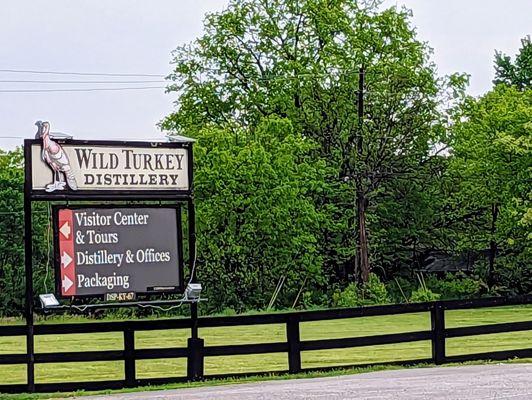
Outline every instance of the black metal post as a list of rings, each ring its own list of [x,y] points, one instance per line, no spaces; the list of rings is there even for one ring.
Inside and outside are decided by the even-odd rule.
[[[126,387],[132,387],[136,386],[136,367],[134,354],[135,348],[135,337],[133,329],[128,328],[124,330],[124,351],[125,383]]]
[[[27,373],[27,382],[28,392],[35,392],[34,366],[34,339],[33,278],[32,230],[32,207],[30,195],[32,180],[31,164],[29,161],[31,158],[31,146],[26,139],[24,146],[25,172],[24,195],[24,238],[25,280],[25,317],[27,330],[26,335]]]
[[[198,331],[199,333],[198,324],[198,304],[197,302],[193,302],[192,304],[191,302],[191,320],[192,324],[191,329],[191,338],[194,339],[198,339],[199,336]]]
[[[191,319],[192,323],[191,330],[191,338],[188,339],[187,377],[191,381],[195,381],[203,379],[204,373],[204,340],[198,337],[198,303],[194,301],[191,305]]]
[[[195,212],[194,199],[190,198],[187,205],[188,217],[188,222],[189,256],[190,282],[196,282],[196,277],[197,277],[195,265],[196,263],[196,235],[195,216]]]
[[[195,283],[197,278],[196,267],[196,249],[195,216],[195,209],[193,197],[188,200],[187,210],[188,212],[188,221],[189,253],[189,264],[190,276],[189,280],[191,283]],[[192,320],[191,335],[191,339],[198,339],[198,302],[191,302],[191,322]]]
[[[432,341],[432,355],[433,361],[436,365],[440,365],[445,363],[446,359],[445,350],[445,318],[443,305],[439,302],[435,302],[431,311],[431,319]]]
[[[289,373],[297,373],[301,371],[301,361],[300,340],[299,317],[294,315],[289,317],[287,321],[286,327],[286,331],[288,344],[288,355]]]
[[[178,262],[179,268],[181,272],[181,278],[184,279],[184,269],[183,238],[184,234],[183,229],[183,210],[182,203],[177,202],[177,224],[178,246]],[[181,281],[181,287],[183,284]]]
[[[199,338],[198,319],[198,302],[191,302],[191,336],[188,340],[187,377],[189,380],[194,381],[203,379],[204,373],[204,340]],[[197,279],[196,262],[196,237],[195,214],[195,209],[192,185],[193,178],[192,173],[192,168],[189,167],[189,177],[191,194],[187,204],[188,217],[189,259],[190,282],[195,283]]]
[[[188,338],[188,352],[189,352],[187,360],[187,379],[190,381],[195,381],[202,380],[204,376],[204,340],[200,338]]]

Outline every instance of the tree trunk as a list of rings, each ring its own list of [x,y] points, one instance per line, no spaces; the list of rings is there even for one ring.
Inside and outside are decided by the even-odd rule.
[[[359,268],[361,281],[365,283],[368,281],[370,271],[369,260],[368,241],[366,223],[366,212],[368,201],[364,195],[360,191],[357,195],[358,233],[358,266]]]
[[[491,226],[490,233],[491,235],[490,242],[489,259],[487,275],[487,285],[490,289],[494,283],[493,278],[497,248],[497,244],[495,236],[496,230],[496,224],[498,216],[499,209],[497,204],[492,204],[491,211]]]

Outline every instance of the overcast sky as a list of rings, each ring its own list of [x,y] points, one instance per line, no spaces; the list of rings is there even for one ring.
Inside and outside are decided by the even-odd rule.
[[[155,1],[113,0],[32,0],[1,0],[0,5],[0,69],[44,71],[167,75],[171,70],[170,53],[177,45],[189,42],[201,34],[203,17],[206,12],[221,10],[227,5],[228,0],[159,0]],[[5,90],[66,89],[147,86],[164,86],[163,81],[138,84],[122,84],[78,83],[60,84],[0,82],[0,148],[9,149],[23,142],[20,138],[10,139],[5,136],[33,137],[35,130],[34,122],[39,119],[51,121],[52,131],[68,132],[79,139],[147,139],[164,138],[155,125],[172,109],[173,95],[164,95],[164,89],[126,90],[121,91],[14,93]],[[493,50],[498,49],[513,55],[520,46],[519,40],[532,31],[532,0],[509,0],[505,2],[494,0],[387,0],[386,5],[405,5],[413,10],[413,22],[421,39],[428,42],[434,50],[434,59],[441,75],[461,71],[471,74],[470,94],[477,95],[489,90],[493,76]],[[68,80],[87,81],[118,80],[125,81],[136,79],[159,81],[159,77],[98,77],[0,72],[0,80]]]

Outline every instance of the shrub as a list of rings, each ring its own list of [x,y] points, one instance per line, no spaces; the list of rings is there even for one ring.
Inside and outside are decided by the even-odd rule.
[[[300,302],[304,309],[319,309],[324,308],[328,306],[327,296],[319,291],[315,290],[313,291],[306,291],[302,294]],[[296,306],[297,308],[297,303]]]
[[[362,296],[358,286],[354,283],[350,283],[343,291],[336,291],[333,295],[333,305],[336,307],[356,307],[362,305]]]
[[[436,277],[432,277],[427,280],[427,287],[433,291],[441,294],[441,298],[445,300],[454,299],[467,299],[479,297],[484,285],[482,281],[471,278],[461,274],[454,275],[449,273],[442,279],[437,279]]]
[[[409,280],[401,277],[397,277],[392,280],[388,282],[386,286],[391,302],[396,303],[408,303],[412,293],[416,288],[415,284]]]
[[[420,286],[419,288],[413,291],[410,297],[410,302],[422,302],[435,301],[440,299],[441,295],[432,291],[432,290],[427,287],[425,280],[422,274],[418,274],[417,276]]]
[[[343,291],[336,291],[333,295],[333,305],[336,307],[354,307],[368,305],[372,305],[389,303],[389,296],[386,287],[375,274],[370,274],[368,282],[363,285],[358,285],[354,283],[349,284]]]
[[[368,282],[364,285],[363,290],[363,296],[368,304],[385,304],[390,302],[390,300],[387,289],[384,283],[381,282],[379,278],[376,274],[370,273]]]
[[[440,299],[440,294],[432,292],[430,289],[426,288],[420,288],[414,291],[413,291],[410,298],[410,302],[422,302],[435,301]]]

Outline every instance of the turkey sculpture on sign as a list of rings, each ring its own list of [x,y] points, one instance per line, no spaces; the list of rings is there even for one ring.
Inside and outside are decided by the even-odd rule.
[[[66,153],[62,147],[51,139],[50,134],[50,126],[49,122],[45,122],[37,121],[35,126],[39,127],[35,137],[37,139],[42,139],[42,147],[41,158],[49,166],[53,173],[53,181],[45,186],[45,190],[48,192],[53,192],[57,190],[64,190],[67,184],[71,190],[77,190],[78,188],[76,180],[71,168],[69,159]]]

